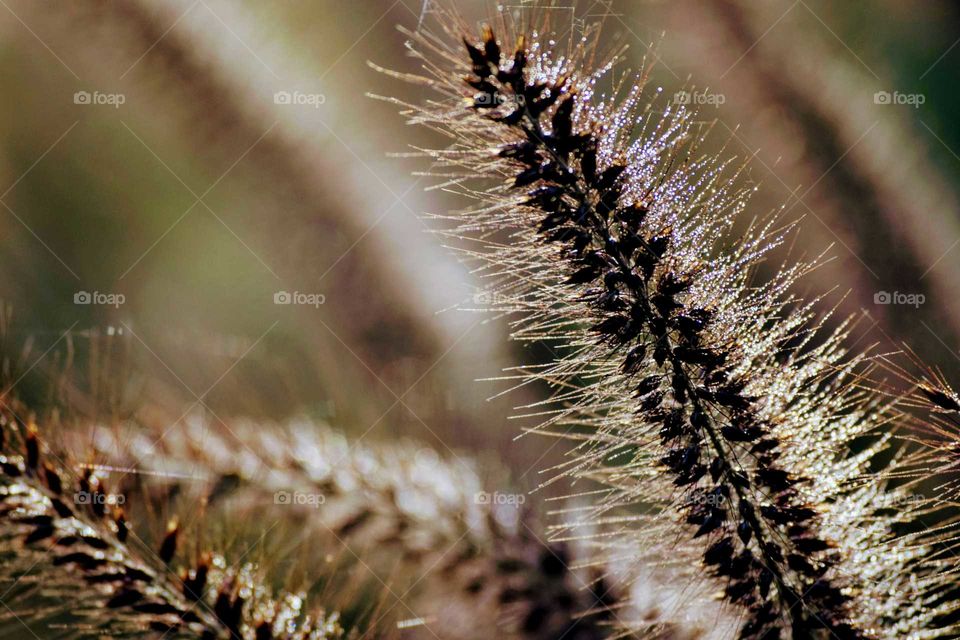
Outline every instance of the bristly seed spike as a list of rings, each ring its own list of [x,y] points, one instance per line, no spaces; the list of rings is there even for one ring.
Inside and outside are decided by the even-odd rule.
[[[871,465],[895,458],[884,435],[895,410],[886,396],[864,387],[870,360],[845,351],[846,325],[831,333],[815,309],[793,294],[797,281],[818,263],[791,263],[755,283],[756,269],[787,236],[774,219],[742,228],[749,190],[736,166],[702,151],[697,121],[687,108],[651,109],[641,79],[611,96],[598,91],[612,64],[589,67],[599,58],[588,43],[569,51],[543,32],[530,29],[511,62],[475,73],[492,84],[499,103],[495,108],[458,109],[452,97],[472,95],[473,88],[438,64],[433,86],[441,97],[419,106],[418,121],[447,133],[455,143],[430,157],[463,180],[457,185],[476,206],[452,214],[462,222],[449,235],[481,241],[483,248],[470,252],[496,287],[510,286],[519,298],[510,327],[516,339],[562,345],[551,361],[523,370],[522,379],[560,390],[553,405],[535,409],[550,418],[532,432],[580,438],[564,476],[605,483],[605,497],[587,509],[600,524],[626,513],[637,529],[621,528],[611,543],[653,549],[669,537],[672,551],[701,559],[690,580],[711,580],[742,615],[738,634],[745,640],[780,637],[851,638],[950,637],[951,627],[935,636],[947,587],[932,554],[933,533],[915,543],[897,532],[927,507],[908,504],[894,517],[883,504],[899,494]],[[485,51],[468,45],[469,64],[493,66]],[[956,397],[935,395],[930,400],[945,410]],[[426,58],[439,44],[426,36],[421,41]],[[497,41],[484,29],[483,42]],[[524,74],[511,72],[523,60]]]

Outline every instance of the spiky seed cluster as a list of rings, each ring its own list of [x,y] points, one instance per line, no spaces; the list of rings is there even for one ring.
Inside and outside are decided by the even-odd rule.
[[[303,597],[289,593],[274,601],[260,584],[253,565],[229,569],[222,558],[205,552],[193,566],[179,569],[172,567],[182,535],[176,520],[171,520],[156,552],[147,551],[131,531],[122,509],[111,507],[103,483],[88,469],[78,478],[53,455],[43,451],[35,425],[18,425],[14,417],[4,414],[0,418],[0,579],[9,608],[21,603],[30,606],[29,623],[42,633],[57,626],[57,637],[82,638],[123,637],[153,631],[166,637],[241,640],[317,640],[343,637],[336,616],[309,617],[302,612]]]
[[[488,115],[491,120],[516,129],[523,139],[502,148],[499,156],[515,160],[519,170],[512,185],[516,190],[534,185],[524,205],[545,213],[537,228],[543,242],[554,244],[572,272],[564,284],[587,288],[583,297],[597,312],[590,330],[613,351],[623,353],[621,371],[634,385],[634,394],[644,415],[657,423],[665,452],[658,461],[672,472],[677,487],[690,487],[695,496],[687,510],[686,521],[696,527],[693,537],[710,536],[703,560],[720,577],[729,578],[725,594],[732,601],[753,607],[753,618],[743,629],[744,637],[767,637],[775,621],[789,610],[794,630],[827,629],[842,639],[863,637],[849,623],[849,598],[825,576],[835,560],[826,553],[831,545],[819,537],[818,514],[795,488],[807,480],[785,471],[779,464],[779,442],[753,406],[754,399],[745,393],[746,378],[733,378],[727,366],[734,346],[710,341],[707,331],[715,314],[711,309],[681,302],[698,273],[681,271],[666,258],[672,241],[669,229],[651,233],[643,228],[651,195],[638,201],[624,195],[627,165],[620,159],[598,168],[598,139],[590,129],[574,130],[575,91],[567,79],[528,82],[523,71],[530,53],[521,39],[511,61],[505,63],[492,31],[486,31],[482,50],[464,41],[474,69],[466,84],[482,92],[474,97],[473,108],[489,110],[502,101],[515,103],[514,107]],[[735,446],[744,449],[756,463],[749,469],[736,462]],[[648,352],[658,368],[654,374],[644,370]],[[770,598],[773,583],[777,598]]]
[[[920,539],[897,538],[893,530],[911,511],[892,517],[883,504],[890,495],[882,475],[867,476],[869,463],[888,443],[864,438],[879,431],[888,407],[856,384],[867,366],[864,357],[848,357],[841,345],[851,327],[844,322],[834,334],[822,332],[812,304],[796,301],[789,289],[814,264],[789,265],[759,286],[749,284],[754,268],[785,236],[772,221],[730,237],[747,197],[727,163],[699,153],[695,125],[685,108],[669,104],[661,115],[642,105],[642,83],[605,96],[597,89],[613,62],[599,63],[588,38],[565,49],[534,29],[526,29],[509,56],[489,28],[478,43],[467,36],[459,57],[452,41],[465,31],[454,16],[441,16],[442,33],[409,34],[429,76],[410,78],[448,98],[410,107],[411,121],[440,129],[456,140],[450,148],[429,153],[446,182],[481,204],[452,216],[460,224],[447,234],[468,243],[466,253],[481,261],[500,311],[516,314],[514,338],[550,342],[556,361],[521,370],[521,379],[545,381],[556,388],[553,410],[537,405],[537,415],[549,417],[536,431],[581,440],[563,474],[600,480],[612,488],[593,512],[599,517],[613,509],[630,508],[641,539],[671,531],[664,521],[679,519],[688,528],[684,548],[699,547],[703,564],[722,585],[725,598],[745,614],[740,637],[938,637],[949,633],[932,622],[942,609],[935,595],[943,584],[942,567],[918,564],[929,550]]]
[[[617,590],[592,570],[570,569],[579,563],[567,545],[544,542],[540,523],[531,511],[515,504],[499,505],[480,499],[484,486],[472,462],[442,459],[436,452],[413,443],[383,445],[354,443],[322,424],[304,420],[281,426],[234,421],[228,429],[191,418],[167,429],[162,440],[99,428],[77,439],[94,443],[99,456],[111,465],[148,471],[149,482],[180,483],[187,477],[191,486],[180,489],[207,492],[236,512],[238,503],[251,503],[258,512],[274,507],[276,518],[298,516],[315,535],[332,534],[336,541],[363,555],[365,565],[378,566],[377,552],[388,556],[383,563],[392,568],[400,557],[412,567],[420,592],[410,597],[412,612],[431,620],[427,629],[443,637],[471,637],[476,632],[470,616],[494,620],[501,633],[517,638],[550,640],[562,636],[574,640],[597,640],[608,636],[618,603]],[[298,493],[323,496],[322,504],[299,505],[291,500],[276,508],[273,497]],[[434,567],[425,577],[422,567]]]

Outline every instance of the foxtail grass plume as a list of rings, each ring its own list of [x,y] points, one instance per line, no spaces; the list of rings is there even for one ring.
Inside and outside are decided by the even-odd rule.
[[[149,549],[136,534],[120,504],[133,495],[118,500],[92,471],[76,473],[43,445],[36,425],[24,424],[7,411],[0,415],[0,587],[5,607],[0,614],[0,627],[16,636],[71,639],[164,637],[169,639],[250,640],[324,640],[345,637],[335,614],[309,615],[304,609],[305,595],[290,593],[274,596],[262,583],[258,567],[249,563],[231,567],[222,556],[206,551],[182,567],[179,561],[185,542],[177,519],[170,520],[157,549]]]
[[[554,470],[557,478],[597,481],[605,488],[586,513],[593,521],[621,523],[616,535],[604,535],[610,548],[659,550],[672,545],[672,557],[697,557],[690,577],[708,579],[739,620],[739,638],[954,638],[941,619],[956,605],[944,596],[950,564],[930,550],[937,536],[901,537],[896,530],[923,506],[907,505],[891,514],[889,470],[879,474],[869,466],[893,446],[884,429],[893,412],[886,398],[860,383],[872,367],[867,356],[849,355],[842,346],[853,325],[843,320],[833,332],[824,326],[830,316],[793,294],[794,284],[818,262],[790,262],[755,284],[756,269],[791,232],[776,220],[743,222],[749,191],[743,165],[700,150],[705,131],[685,106],[670,103],[648,81],[649,70],[621,81],[609,77],[618,57],[603,58],[599,26],[564,41],[532,10],[513,20],[505,8],[478,37],[452,12],[437,7],[438,26],[409,33],[411,54],[423,63],[423,75],[393,74],[431,91],[421,103],[404,107],[410,122],[442,132],[452,142],[445,148],[423,152],[433,163],[430,172],[474,205],[438,218],[487,282],[492,309],[510,317],[513,339],[547,344],[553,360],[517,369],[517,383],[544,382],[555,391],[549,401],[529,408],[542,422],[530,431],[575,441],[569,461]],[[638,553],[634,563],[657,561]]]
[[[176,492],[200,491],[208,495],[211,509],[221,502],[233,518],[243,518],[244,509],[260,518],[296,520],[295,528],[311,541],[327,539],[357,555],[367,570],[391,577],[390,590],[404,601],[394,606],[391,617],[410,638],[477,639],[489,637],[490,628],[475,623],[486,619],[500,637],[521,640],[599,640],[612,634],[614,618],[630,616],[643,621],[648,628],[672,628],[675,637],[696,637],[695,625],[638,602],[628,602],[619,585],[608,582],[596,565],[585,566],[574,544],[548,543],[540,518],[524,494],[511,492],[504,472],[455,456],[446,458],[416,442],[353,442],[324,424],[304,419],[279,426],[238,420],[226,425],[190,418],[166,429],[162,440],[132,429],[93,428],[78,439],[94,443],[98,458],[111,465],[145,471],[140,480],[150,485],[177,485]]]

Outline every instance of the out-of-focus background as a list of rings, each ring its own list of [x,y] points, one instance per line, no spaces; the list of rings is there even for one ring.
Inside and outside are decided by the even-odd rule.
[[[438,179],[417,176],[422,160],[389,155],[444,141],[406,124],[395,106],[368,98],[368,92],[418,101],[417,89],[372,71],[367,62],[415,72],[397,27],[429,23],[433,0],[287,0],[272,3],[213,0],[81,0],[53,5],[35,0],[0,0],[0,296],[4,300],[5,390],[43,407],[60,404],[105,422],[135,417],[161,426],[198,411],[211,419],[318,416],[360,438],[414,437],[437,447],[497,455],[531,484],[560,446],[531,439],[515,440],[514,406],[538,397],[536,387],[488,400],[511,383],[479,380],[500,376],[502,368],[538,357],[509,342],[506,321],[452,309],[475,298],[479,282],[431,232],[426,215],[465,205],[442,191],[424,191]],[[831,292],[827,302],[861,318],[853,339],[880,352],[910,347],[928,363],[959,373],[960,299],[960,132],[956,117],[960,83],[960,8],[948,1],[707,0],[594,2],[554,2],[554,26],[562,33],[602,19],[610,46],[629,44],[628,58],[615,73],[655,61],[650,83],[671,100],[688,101],[714,126],[709,144],[726,154],[753,158],[750,177],[760,185],[752,205],[758,217],[783,206],[785,218],[801,220],[792,255],[828,255],[833,259],[805,281],[810,293]],[[493,5],[476,0],[456,2],[469,20],[481,20]],[[516,0],[504,9],[518,12],[531,3]]]

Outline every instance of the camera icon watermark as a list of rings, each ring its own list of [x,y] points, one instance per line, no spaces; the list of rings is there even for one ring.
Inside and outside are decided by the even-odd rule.
[[[306,93],[298,91],[288,92],[290,91],[279,91],[274,93],[273,100],[276,105],[310,106],[317,109],[326,102],[326,98],[324,94],[314,93]]]
[[[112,106],[117,109],[126,102],[126,98],[125,94],[119,93],[104,93],[97,91],[92,92],[84,91],[76,91],[73,96],[73,103],[79,105],[101,105]]]
[[[313,306],[317,308],[325,303],[325,295],[317,293],[307,293],[295,291],[291,293],[286,291],[278,291],[273,294],[273,303],[279,305],[302,305]]]
[[[303,506],[309,506],[318,508],[325,503],[326,499],[325,494],[315,493],[292,492],[280,490],[274,493],[274,504],[286,506],[290,505]]]
[[[919,93],[902,93],[898,91],[889,92],[880,90],[876,92],[873,99],[875,104],[880,105],[908,105],[916,108],[925,103],[926,99],[925,94]]]
[[[113,306],[117,308],[126,302],[124,294],[118,293],[104,293],[97,291],[90,292],[84,291],[76,291],[73,296],[73,302],[77,305],[96,305]]]
[[[917,308],[925,303],[925,294],[914,294],[902,293],[897,291],[891,292],[883,291],[879,291],[874,294],[874,304],[879,305],[904,305],[913,306]]]
[[[498,492],[477,492],[474,496],[474,503],[480,505],[523,505],[526,501],[526,495],[522,494],[511,494]]]
[[[724,94],[716,93],[710,93],[706,91],[698,92],[693,92],[682,90],[674,94],[673,103],[680,105],[692,105],[705,106],[703,105],[718,107],[726,102],[726,98]]]
[[[126,503],[125,494],[115,494],[83,491],[79,491],[74,494],[74,503],[78,505],[96,505],[121,506]]]

